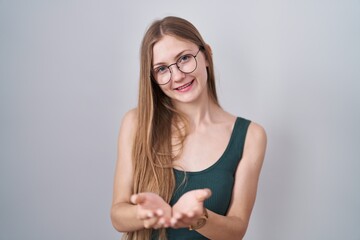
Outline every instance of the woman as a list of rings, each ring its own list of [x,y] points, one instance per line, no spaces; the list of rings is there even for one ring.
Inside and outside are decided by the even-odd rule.
[[[113,201],[111,212],[113,226],[120,232],[125,232],[124,237],[130,239],[242,239],[246,231],[255,200],[259,176],[264,157],[266,145],[266,133],[260,125],[232,115],[221,108],[217,99],[211,50],[194,26],[186,20],[175,17],[167,17],[153,23],[149,28],[142,41],[141,52],[139,99],[137,108],[130,111],[125,115],[120,128],[118,158],[115,175]]]

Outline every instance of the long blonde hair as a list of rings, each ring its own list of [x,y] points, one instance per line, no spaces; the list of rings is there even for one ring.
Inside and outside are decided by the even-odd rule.
[[[159,194],[166,202],[170,202],[175,186],[175,180],[172,168],[172,161],[176,156],[172,139],[177,138],[176,142],[180,143],[180,148],[176,147],[178,153],[181,152],[183,142],[186,136],[186,130],[187,122],[185,117],[174,108],[170,98],[166,96],[152,78],[151,74],[153,55],[153,46],[157,42],[165,35],[170,35],[193,43],[200,47],[206,58],[208,63],[207,71],[208,77],[207,85],[208,87],[208,95],[213,102],[218,105],[215,83],[214,70],[211,52],[210,48],[205,42],[196,28],[189,21],[176,17],[170,16],[163,19],[153,22],[145,34],[142,42],[140,54],[141,58],[139,91],[137,111],[138,118],[137,127],[132,155],[133,160],[134,172],[133,193],[146,192],[153,192]],[[128,239],[137,240],[146,240],[151,238],[151,229],[145,229],[134,232],[128,233]],[[160,239],[166,239],[164,228],[160,232]]]

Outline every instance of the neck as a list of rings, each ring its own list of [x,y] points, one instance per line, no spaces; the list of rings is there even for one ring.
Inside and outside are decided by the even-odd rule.
[[[199,101],[188,103],[180,103],[178,102],[174,103],[175,108],[185,115],[188,120],[190,125],[190,129],[196,129],[204,125],[215,121],[216,118],[222,110],[221,107],[214,103],[209,97],[206,97],[202,99],[199,99]]]

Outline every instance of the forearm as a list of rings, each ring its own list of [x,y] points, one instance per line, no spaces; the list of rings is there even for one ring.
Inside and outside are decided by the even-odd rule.
[[[139,220],[136,216],[136,208],[137,206],[130,203],[118,203],[114,205],[113,205],[111,209],[111,220],[114,227],[117,231],[122,232],[130,232],[142,229],[144,228],[143,223],[143,221]]]
[[[205,226],[197,230],[201,234],[210,239],[214,240],[221,239],[219,240],[228,239],[242,239],[246,233],[247,225],[244,221],[237,217],[231,216],[223,216],[215,213],[208,210],[208,214],[209,216],[207,222]]]

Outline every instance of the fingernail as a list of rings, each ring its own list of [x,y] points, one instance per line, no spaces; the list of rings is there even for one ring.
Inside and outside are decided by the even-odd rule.
[[[161,209],[157,209],[156,213],[157,213],[158,216],[162,216],[163,214],[163,210]]]

